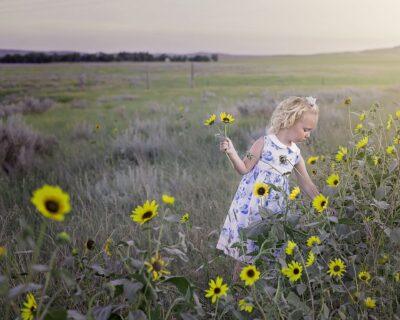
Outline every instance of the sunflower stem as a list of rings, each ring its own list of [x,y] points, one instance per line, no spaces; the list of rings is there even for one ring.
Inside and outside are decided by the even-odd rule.
[[[42,308],[43,299],[46,293],[47,287],[48,287],[51,276],[52,268],[56,257],[57,251],[54,251],[51,257],[49,265],[49,270],[47,274],[46,275],[45,284],[42,291],[41,296],[41,297],[37,310],[37,314],[40,314],[41,306]],[[42,319],[44,315],[44,314],[39,318]]]
[[[304,260],[303,256],[299,249],[299,255],[301,259],[303,266],[304,264],[304,269],[306,276],[307,280],[307,284],[310,294],[312,309],[312,319],[315,319],[315,308],[314,303],[313,294],[310,283],[310,279],[308,274],[307,267]]]
[[[256,291],[255,290],[255,286],[252,286],[252,295],[256,304],[260,311],[262,315],[264,320],[268,320],[267,319],[266,315],[263,309],[258,300]]]
[[[28,276],[27,283],[31,282],[33,275],[33,273],[32,266],[35,265],[38,259],[40,254],[40,250],[43,243],[43,241],[47,226],[47,224],[46,220],[43,220],[41,224],[39,234],[36,242],[34,251],[32,259],[30,271]]]
[[[213,320],[217,319],[218,309],[219,298],[217,298],[215,311],[213,319],[215,319]]]

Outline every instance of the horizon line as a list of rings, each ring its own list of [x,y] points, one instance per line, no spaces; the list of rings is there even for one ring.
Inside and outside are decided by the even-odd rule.
[[[6,49],[0,48],[0,51],[13,51],[34,52],[41,53],[52,52],[56,53],[60,52],[64,52],[86,54],[98,54],[96,53],[115,54],[123,52],[132,53],[144,52],[151,54],[183,55],[206,54],[213,54],[229,56],[248,56],[252,57],[279,56],[307,56],[327,54],[335,54],[356,53],[360,53],[368,51],[384,50],[400,48],[400,45],[390,47],[380,47],[370,48],[358,50],[348,50],[323,52],[307,53],[281,53],[267,54],[269,53],[262,54],[240,53],[217,52],[211,51],[207,51],[179,52],[152,52],[149,50],[136,50],[132,51],[128,50],[108,51],[83,51],[67,49],[61,49],[57,50],[51,49]]]

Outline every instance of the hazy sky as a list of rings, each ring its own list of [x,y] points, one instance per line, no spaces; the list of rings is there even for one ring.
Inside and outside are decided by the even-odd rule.
[[[394,0],[219,0],[37,0],[0,0],[0,49],[75,50],[91,52],[146,51],[152,52],[183,53],[202,51],[225,53],[256,54],[296,54],[354,50],[373,48],[400,46],[400,0]]]

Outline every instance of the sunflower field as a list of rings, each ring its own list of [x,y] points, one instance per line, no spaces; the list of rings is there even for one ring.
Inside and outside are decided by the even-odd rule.
[[[13,72],[6,69],[0,97],[2,105],[8,104],[8,114],[1,119],[0,234],[0,313],[4,319],[41,320],[183,319],[400,319],[400,197],[399,193],[400,117],[396,87],[364,88],[371,79],[359,74],[357,79],[334,75],[323,55],[305,79],[303,72],[285,69],[289,58],[272,62],[280,74],[292,74],[286,78],[273,75],[260,84],[259,69],[272,70],[271,66],[254,63],[239,65],[236,78],[232,75],[237,62],[210,66],[199,66],[197,88],[183,89],[185,79],[176,66],[153,65],[149,71],[161,71],[146,90],[141,78],[127,74],[141,71],[137,65],[70,66],[68,72],[61,66],[46,66]],[[289,95],[315,95],[321,109],[319,123],[308,144],[300,145],[307,169],[321,194],[310,200],[292,180],[285,213],[279,214],[261,210],[262,220],[242,230],[242,238],[255,241],[258,247],[252,264],[243,264],[235,275],[234,261],[215,248],[222,223],[238,183],[238,177],[227,158],[218,149],[219,140],[227,135],[244,156],[252,157],[244,151],[261,135],[276,103]],[[37,104],[44,96],[53,102],[39,113],[10,114],[26,102],[11,103],[16,99],[15,83],[24,95],[38,92]],[[254,186],[254,194],[262,199],[277,187],[261,183]],[[321,89],[320,70],[327,73],[325,84],[333,83],[331,88]],[[374,85],[384,86],[394,79],[381,76]],[[361,88],[345,90],[334,86],[347,86],[353,80]],[[78,81],[83,69],[87,74],[83,84]],[[297,68],[306,64],[299,57]],[[243,69],[251,76],[243,80]]]

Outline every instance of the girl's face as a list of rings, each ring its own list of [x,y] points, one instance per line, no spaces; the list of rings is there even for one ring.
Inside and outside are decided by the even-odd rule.
[[[291,140],[295,142],[302,142],[309,138],[310,136],[311,131],[314,130],[317,124],[318,120],[318,115],[312,112],[308,111],[307,111],[295,122],[293,126],[289,128]]]

